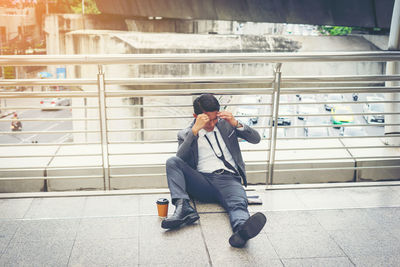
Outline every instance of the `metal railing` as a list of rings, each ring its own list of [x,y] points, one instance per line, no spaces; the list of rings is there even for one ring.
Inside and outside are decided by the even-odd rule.
[[[266,158],[249,160],[248,164],[256,166],[247,171],[249,175],[264,176],[265,185],[275,184],[275,174],[296,173],[315,171],[329,172],[336,169],[354,171],[354,181],[358,181],[358,171],[375,169],[398,169],[400,156],[399,146],[380,143],[352,145],[343,141],[359,139],[372,140],[385,137],[381,134],[362,136],[320,136],[312,137],[295,134],[291,136],[280,135],[279,130],[289,131],[293,129],[330,128],[336,126],[328,123],[316,124],[279,125],[279,118],[288,117],[297,121],[295,117],[328,117],[332,119],[333,115],[320,110],[303,114],[300,107],[337,103],[319,99],[315,101],[299,100],[294,95],[358,94],[387,93],[400,93],[400,86],[384,86],[387,81],[400,81],[400,75],[347,75],[313,76],[285,76],[281,68],[286,64],[302,62],[377,62],[400,61],[400,52],[351,52],[347,53],[291,53],[189,54],[123,55],[75,55],[53,56],[0,56],[0,66],[94,65],[98,65],[97,78],[69,79],[0,79],[0,87],[58,86],[79,88],[83,91],[14,91],[7,89],[0,91],[0,97],[3,101],[11,99],[31,99],[61,97],[73,99],[72,105],[56,107],[61,110],[71,110],[71,117],[53,118],[40,118],[34,117],[20,118],[20,122],[50,122],[69,121],[76,124],[69,130],[33,130],[25,129],[21,132],[3,131],[2,136],[69,134],[74,138],[68,142],[0,143],[1,159],[12,163],[0,166],[0,181],[97,179],[102,181],[104,190],[112,189],[112,179],[132,179],[136,177],[164,177],[163,164],[151,161],[126,163],[132,155],[136,161],[138,156],[170,156],[176,152],[176,147],[169,147],[176,144],[176,139],[169,136],[181,129],[183,125],[169,125],[165,127],[157,127],[157,121],[191,121],[191,113],[161,114],[144,111],[154,109],[191,109],[190,97],[178,104],[160,103],[144,103],[142,99],[153,98],[189,97],[207,92],[213,93],[222,98],[227,97],[229,101],[221,101],[221,106],[234,112],[241,107],[258,106],[257,122],[252,126],[261,132],[263,141],[261,145],[250,148],[244,147],[242,151],[246,153],[262,153]],[[153,64],[220,64],[230,64],[270,63],[275,66],[271,76],[248,76],[117,78],[106,78],[105,66],[121,64],[128,65]],[[9,112],[27,110],[38,110],[43,109],[36,104],[14,105],[0,106],[3,116],[0,123],[11,123],[12,119],[3,115]],[[393,150],[390,155],[356,156],[352,153],[358,149],[378,149]],[[399,112],[376,112],[352,111],[348,113],[336,113],[334,116],[399,115]],[[340,101],[342,105],[400,103],[396,100],[360,100],[356,102],[347,100]],[[50,158],[45,164],[13,166],[12,160],[27,159]],[[285,152],[302,152],[321,151],[330,155],[312,155],[294,158],[285,157]],[[101,171],[94,174],[67,172],[69,176],[52,170],[72,170],[76,168],[83,170],[97,169]],[[309,162],[346,161],[352,159],[353,165],[346,164],[342,165],[303,164]],[[369,123],[345,123],[340,126],[341,130],[354,127],[377,127]],[[262,101],[257,103],[240,102],[240,96],[261,96]],[[387,162],[374,166],[362,165],[358,162],[369,159],[382,160]],[[118,170],[131,167],[144,168],[137,173],[119,173]],[[297,108],[297,112],[284,114],[280,110],[285,106]],[[84,157],[95,157],[94,164],[79,164]],[[151,138],[147,134],[163,133],[168,138]],[[137,151],[125,151],[119,146],[134,145]],[[137,104],[125,104],[121,99],[139,99]],[[308,142],[294,147],[287,146],[289,141]],[[87,150],[87,152],[77,151],[60,151],[68,147]],[[348,156],[342,157],[328,152],[345,151]],[[126,140],[115,140],[115,135],[128,134]],[[248,119],[250,115],[234,113],[240,119]],[[380,126],[400,126],[400,124],[384,122]],[[126,115],[121,115],[119,111],[134,109]],[[331,144],[327,140],[339,141],[340,146]],[[72,163],[62,162],[61,158],[70,158]],[[31,173],[40,170],[45,170],[43,175]],[[290,100],[279,101],[284,96],[291,96]],[[390,138],[400,138],[400,134],[392,134]],[[130,123],[129,127],[122,127],[124,121]],[[112,99],[120,99],[117,104],[112,103]],[[324,140],[324,144],[309,143]],[[85,91],[85,88],[96,88],[92,91]],[[15,152],[20,147],[26,151]]]

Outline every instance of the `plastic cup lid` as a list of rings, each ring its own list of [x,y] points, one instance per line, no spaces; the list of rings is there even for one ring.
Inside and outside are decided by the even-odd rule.
[[[169,202],[169,200],[165,198],[159,198],[156,203],[159,204],[168,204]]]

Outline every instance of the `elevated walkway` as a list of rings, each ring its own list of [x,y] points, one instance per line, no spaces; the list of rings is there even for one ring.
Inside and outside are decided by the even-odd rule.
[[[211,92],[217,95],[226,110],[230,111],[240,120],[248,120],[250,114],[241,112],[247,107],[257,107],[258,123],[253,127],[261,132],[262,143],[250,146],[245,142],[241,142],[243,156],[247,166],[248,181],[252,184],[287,184],[399,180],[399,134],[384,135],[383,127],[393,127],[397,129],[400,123],[391,119],[400,114],[397,108],[399,101],[391,97],[400,91],[400,87],[396,84],[400,75],[382,75],[384,64],[400,60],[400,53],[391,51],[377,52],[360,52],[282,53],[212,53],[83,55],[14,56],[1,56],[0,63],[6,67],[10,64],[23,66],[50,65],[82,65],[82,78],[54,79],[8,79],[1,81],[1,86],[59,86],[85,89],[81,91],[70,90],[38,92],[25,92],[3,91],[0,96],[10,100],[21,100],[43,98],[72,98],[72,106],[61,108],[71,110],[61,118],[48,118],[37,112],[41,108],[29,102],[18,105],[7,106],[4,110],[32,110],[32,116],[20,117],[25,129],[21,132],[12,132],[9,128],[10,119],[2,118],[4,138],[11,138],[15,142],[17,136],[31,135],[43,138],[40,143],[2,143],[0,147],[0,193],[23,192],[126,189],[166,187],[165,170],[165,160],[176,152],[176,133],[192,120],[192,98],[200,93]],[[331,94],[343,94],[341,105],[347,106],[351,113],[327,113],[325,105],[338,103],[327,98]],[[335,116],[346,116],[349,123],[340,124],[341,130],[332,124]],[[352,136],[345,135],[345,130],[360,126],[365,132]],[[53,128],[54,122],[72,122],[72,127],[60,130]],[[58,138],[56,143],[46,138],[52,135],[72,136],[71,143]],[[126,72],[113,76],[120,67],[138,72],[133,76]],[[383,111],[372,112],[368,109],[373,103],[384,107]],[[145,65],[149,65],[156,70],[153,77],[147,77]],[[370,123],[371,116],[380,116],[379,125]],[[26,126],[49,121],[49,126],[36,126],[30,129]],[[310,135],[308,128],[325,132],[321,135]],[[290,119],[291,125],[279,125],[280,118]],[[230,72],[240,65],[245,68],[247,72]],[[378,101],[367,98],[377,94],[383,95]],[[357,102],[351,98],[351,94],[361,94]],[[164,76],[162,70],[175,70],[170,75]],[[262,72],[255,71],[259,66],[265,66]],[[311,119],[302,122],[297,119],[306,117]],[[319,118],[323,120],[314,123],[311,118]],[[292,76],[294,68],[302,70]],[[245,102],[241,101],[247,96],[251,98]],[[340,68],[340,73],[332,70]],[[335,66],[327,68],[320,66]]]
[[[400,266],[400,260],[400,187],[384,183],[379,186],[337,188],[269,190],[253,186],[247,195],[260,195],[263,200],[263,206],[250,206],[250,212],[260,211],[266,214],[268,221],[260,235],[249,241],[244,249],[231,248],[228,242],[231,231],[227,216],[217,204],[195,203],[201,217],[199,223],[174,231],[166,231],[160,228],[160,220],[157,216],[155,202],[158,197],[170,197],[164,190],[146,190],[146,194],[140,191],[123,191],[93,192],[88,192],[86,196],[71,197],[72,192],[57,193],[59,197],[44,197],[52,194],[35,193],[30,195],[3,194],[0,200],[0,266],[202,266]],[[169,207],[170,214],[175,209]]]

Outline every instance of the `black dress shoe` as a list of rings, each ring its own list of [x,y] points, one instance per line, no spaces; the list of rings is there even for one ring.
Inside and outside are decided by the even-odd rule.
[[[167,218],[162,221],[161,226],[164,229],[171,229],[179,227],[182,225],[188,225],[193,223],[199,219],[199,216],[195,209],[190,205],[189,200],[185,199],[176,199],[175,204],[176,208],[174,213],[171,217]]]
[[[231,246],[240,248],[244,246],[248,240],[258,235],[264,226],[267,220],[266,216],[262,213],[258,212],[247,219],[242,225],[241,224],[232,236],[230,237],[229,242]]]

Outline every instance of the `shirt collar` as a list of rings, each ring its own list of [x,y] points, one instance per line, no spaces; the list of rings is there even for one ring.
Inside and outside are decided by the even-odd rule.
[[[203,137],[208,133],[218,132],[216,133],[220,132],[219,131],[217,127],[214,127],[214,130],[210,132],[208,132],[204,129],[199,130],[198,135],[199,137]]]

